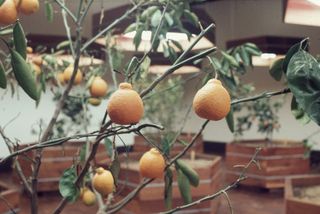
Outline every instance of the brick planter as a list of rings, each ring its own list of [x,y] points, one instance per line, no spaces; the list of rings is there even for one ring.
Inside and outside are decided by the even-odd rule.
[[[1,197],[0,204],[0,213],[11,213],[11,209],[12,209],[16,212],[20,211],[19,210],[20,195],[20,191],[17,189],[8,187],[8,186],[6,183],[0,182],[0,193]],[[10,207],[10,208],[8,207],[9,205]],[[3,201],[5,200],[6,202]]]
[[[316,185],[318,189],[319,187],[320,189],[320,175],[308,175],[304,176],[300,176],[298,177],[287,178],[285,184],[285,202],[286,214],[299,214],[303,213],[310,214],[319,214],[320,212],[320,200],[312,200],[305,198],[297,197],[297,194],[295,194],[296,188],[307,187],[314,188]],[[317,195],[318,198],[320,198],[320,195]]]
[[[221,161],[221,157],[200,154],[195,157],[193,169],[197,171],[200,177],[200,185],[196,188],[192,187],[191,189],[193,201],[205,196],[219,191],[222,184]],[[164,182],[162,179],[158,179],[147,185],[144,189],[143,188],[140,192],[133,200],[120,211],[120,213],[152,213],[165,211],[164,196]],[[122,160],[121,170],[119,178],[119,185],[118,189],[121,189],[120,198],[124,197],[136,187],[144,178],[139,175],[138,165],[138,161],[142,154],[140,153],[129,153],[128,165]],[[214,200],[205,202],[184,211],[186,212],[199,213],[207,213],[216,214],[220,201],[220,196]],[[183,204],[176,181],[176,175],[174,172],[173,193],[173,207],[175,207]]]
[[[82,146],[86,142],[81,141],[77,142],[68,142],[61,146],[44,148],[42,158],[42,163],[39,171],[38,184],[38,192],[51,191],[57,191],[59,188],[59,180],[62,175],[64,170],[72,166],[77,157],[79,157],[79,152]],[[104,145],[100,144],[98,151],[96,155],[95,160],[98,165],[104,165],[108,158]],[[31,168],[31,162],[27,158],[23,156],[19,156],[19,160],[22,168],[23,173],[27,176],[31,176],[32,171]],[[35,151],[31,151],[26,153],[29,158],[33,159],[35,155]],[[15,176],[15,181],[19,182],[17,174]],[[19,147],[22,148],[27,146],[25,145]]]
[[[151,148],[150,144],[147,143],[143,137],[136,135],[134,138],[133,152],[143,152],[147,151]],[[195,143],[192,148],[192,150],[196,151],[198,153],[203,153],[203,140],[202,135],[198,137]],[[181,133],[180,137],[177,139],[184,141],[188,143],[191,141],[195,134],[191,133]],[[182,150],[185,146],[180,143],[176,142],[173,147],[171,151],[174,152],[178,152]],[[160,142],[160,135],[158,134],[147,134],[145,135],[149,140],[149,136],[152,139],[158,141],[156,142]]]
[[[242,185],[255,186],[269,189],[276,188],[283,188],[285,179],[288,176],[305,174],[309,172],[309,158],[306,158],[304,154],[306,150],[303,144],[298,142],[290,142],[276,141],[268,142],[264,140],[252,140],[248,141],[234,142],[227,144],[226,155],[226,166],[227,168],[226,177],[228,181],[234,181],[238,176],[241,169],[232,166],[246,164],[250,160],[256,149],[257,146],[262,148],[257,158],[261,167],[261,171],[254,165],[251,166],[247,173],[248,178],[242,182]]]

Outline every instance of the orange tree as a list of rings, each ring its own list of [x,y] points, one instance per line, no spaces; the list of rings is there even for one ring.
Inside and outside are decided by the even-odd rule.
[[[288,82],[288,87],[280,91],[265,93],[243,99],[243,95],[252,89],[239,83],[238,75],[246,72],[246,67],[251,66],[251,56],[261,54],[255,45],[250,43],[225,51],[220,50],[215,46],[189,57],[192,48],[215,26],[212,24],[203,29],[196,15],[191,11],[190,3],[201,2],[196,0],[168,0],[150,1],[138,0],[132,1],[132,7],[87,41],[83,42],[82,37],[82,27],[93,0],[79,0],[77,11],[71,11],[63,0],[46,1],[47,17],[52,20],[52,4],[57,4],[61,9],[68,40],[62,45],[67,46],[73,58],[71,65],[65,64],[66,70],[63,75],[51,69],[41,73],[40,84],[35,75],[35,68],[28,65],[27,51],[32,52],[27,46],[23,28],[16,18],[26,0],[21,0],[13,6],[13,0],[0,0],[1,23],[8,25],[0,28],[0,32],[9,36],[0,39],[8,47],[1,52],[7,52],[0,66],[0,87],[6,88],[8,81],[16,83],[35,101],[39,102],[46,81],[52,81],[66,84],[57,100],[56,108],[38,143],[21,149],[17,148],[5,134],[2,128],[0,130],[11,154],[0,161],[2,163],[9,158],[13,158],[32,150],[37,152],[32,164],[33,173],[29,179],[22,172],[19,163],[16,159],[14,164],[31,201],[31,213],[38,213],[37,179],[41,162],[41,156],[43,148],[61,145],[72,139],[87,138],[93,139],[92,143],[87,147],[83,161],[77,163],[65,171],[60,181],[60,192],[63,198],[53,213],[60,213],[69,202],[73,202],[81,196],[87,205],[91,205],[94,201],[99,200],[99,213],[116,213],[136,196],[143,188],[157,177],[165,177],[165,188],[167,193],[171,191],[172,175],[171,166],[175,165],[177,169],[179,186],[185,205],[174,208],[169,207],[165,213],[170,213],[188,208],[204,201],[211,200],[236,187],[238,183],[245,179],[245,172],[249,165],[256,162],[257,151],[236,181],[218,192],[195,201],[190,201],[189,185],[197,186],[199,181],[198,175],[188,166],[179,159],[192,147],[196,140],[211,120],[219,120],[226,117],[230,130],[234,129],[231,107],[241,103],[253,101],[292,92],[294,96],[293,108],[299,112],[299,117],[307,117],[319,124],[320,87],[319,64],[310,54],[306,52],[307,40],[293,46],[284,59],[277,63],[273,69],[272,75],[278,77],[284,75]],[[183,150],[171,159],[160,147],[154,148],[142,156],[140,163],[141,174],[146,177],[141,184],[121,200],[115,203],[110,203],[119,171],[119,162],[115,142],[111,142],[111,162],[108,169],[98,168],[94,171],[93,161],[100,142],[106,138],[129,133],[138,133],[145,128],[164,129],[161,125],[140,122],[144,109],[144,98],[155,90],[158,85],[184,64],[208,58],[211,68],[205,69],[206,75],[203,81],[204,85],[197,94],[193,103],[196,114],[205,120],[197,133],[191,141],[187,143]],[[151,47],[141,58],[133,57],[122,73],[126,78],[126,82],[120,84],[120,88],[111,95],[106,113],[102,117],[102,124],[95,132],[58,137],[53,136],[53,130],[57,123],[58,117],[69,98],[75,83],[81,82],[83,77],[79,70],[80,57],[88,53],[87,49],[98,37],[112,35],[112,30],[125,19],[132,16],[136,17],[136,22],[129,26],[126,32],[136,30],[136,35],[134,39],[135,46],[138,47],[141,41],[141,33],[145,30],[150,30],[152,34]],[[172,65],[161,75],[152,80],[152,82],[138,91],[134,90],[132,84],[134,79],[139,79],[149,59],[148,55],[157,49],[161,42],[167,42],[165,55],[171,59]],[[174,28],[179,30],[191,36],[180,21],[183,16],[202,30],[189,47],[181,48],[181,53],[175,53],[173,46],[180,47],[178,43],[166,40],[165,34]],[[104,82],[92,75],[88,85],[91,90],[91,95],[95,98],[105,94],[106,86]],[[75,26],[75,37],[71,39],[71,31],[68,27],[68,17]],[[89,180],[95,193],[86,187],[83,188]],[[170,194],[167,194],[166,202],[170,204]],[[53,59],[48,56],[43,59],[49,62]],[[27,14],[36,11],[36,8],[28,10]],[[113,46],[107,46],[107,51],[111,52]],[[92,82],[97,82],[97,86],[90,87]],[[107,204],[102,200],[108,195]],[[176,139],[167,145],[172,146]],[[112,79],[117,83],[114,74]],[[81,169],[77,171],[76,166]]]

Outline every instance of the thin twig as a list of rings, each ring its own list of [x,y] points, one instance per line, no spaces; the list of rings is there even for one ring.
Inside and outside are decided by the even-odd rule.
[[[66,10],[66,13],[70,16],[74,23],[78,22],[77,21],[77,20],[74,14],[66,7],[64,3],[59,0],[54,0],[65,12]]]

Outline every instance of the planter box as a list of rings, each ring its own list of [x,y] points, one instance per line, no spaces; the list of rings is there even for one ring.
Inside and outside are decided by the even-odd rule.
[[[65,169],[71,167],[72,165],[79,156],[80,149],[86,142],[80,141],[78,142],[68,142],[61,146],[54,147],[50,147],[43,149],[41,166],[39,171],[38,182],[38,192],[51,191],[57,191],[59,188],[59,180],[63,173]],[[27,157],[21,156],[18,157],[23,172],[27,177],[32,175],[31,163],[29,158],[33,159],[35,156],[35,151],[31,151],[26,153]],[[103,144],[101,144],[96,155],[95,160],[96,164],[102,166],[107,163],[108,158],[107,153]],[[19,176],[15,175],[15,181],[19,181],[18,177]],[[26,147],[26,144],[19,147],[21,148]]]
[[[309,172],[309,159],[304,156],[306,149],[302,143],[298,142],[291,142],[275,141],[269,142],[265,140],[253,140],[249,141],[244,141],[227,144],[226,155],[226,166],[227,168],[226,177],[229,182],[235,180],[239,175],[241,168],[234,168],[235,165],[242,165],[248,163],[258,146],[262,148],[257,158],[261,167],[261,171],[253,164],[249,169],[247,173],[248,179],[242,182],[243,185],[256,186],[269,189],[276,188],[284,188],[284,181],[287,176],[305,174]]]
[[[150,150],[151,146],[148,142],[146,142],[144,138],[138,135],[137,134],[134,138],[133,151],[136,152],[145,152],[149,150]],[[203,153],[203,139],[201,134],[197,139],[192,148],[192,150],[196,151],[198,153]],[[189,143],[191,141],[195,134],[191,133],[181,133],[180,137],[178,139]],[[176,142],[172,148],[171,152],[177,152],[182,151],[185,146],[180,143]],[[160,135],[158,134],[148,134],[144,135],[149,139],[149,137],[154,140],[158,142],[160,142]]]
[[[200,183],[197,188],[191,187],[193,201],[218,191],[221,187],[222,183],[221,162],[221,157],[200,154],[195,157],[193,169],[197,171],[200,177]],[[163,197],[164,197],[164,181],[161,179],[157,179],[142,189],[136,197],[119,212],[124,213],[154,213],[166,210]],[[124,197],[136,187],[144,178],[140,176],[139,171],[138,161],[141,156],[141,153],[129,153],[128,166],[123,160],[122,162],[119,180],[120,197]],[[217,213],[218,208],[220,201],[220,197],[216,198],[216,199],[199,204],[182,212],[199,213],[209,213],[213,214]],[[183,204],[177,184],[176,174],[174,171],[173,194],[173,207],[175,207]]]
[[[20,195],[20,191],[17,189],[10,189],[6,183],[0,182],[0,198],[1,196],[0,203],[0,213],[11,213],[11,211],[8,205],[16,212],[20,211],[19,210]],[[5,200],[6,202],[3,201]]]
[[[319,214],[320,212],[320,175],[307,175],[305,176],[301,176],[297,177],[287,178],[285,184],[285,200],[286,214],[299,214],[303,213],[310,214]],[[312,188],[314,192],[315,191],[319,191],[316,193],[317,199],[311,200],[306,198],[300,197],[297,194],[298,188]]]

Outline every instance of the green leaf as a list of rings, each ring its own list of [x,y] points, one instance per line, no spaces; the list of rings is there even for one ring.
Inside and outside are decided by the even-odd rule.
[[[131,24],[125,29],[124,33],[127,33],[135,31],[137,27],[137,23],[133,23]]]
[[[26,59],[26,49],[27,47],[25,35],[22,27],[19,21],[14,25],[13,32],[13,36],[15,48],[17,52],[21,55],[23,59]]]
[[[84,163],[84,162],[86,159],[86,153],[87,143],[83,144],[85,145],[82,145],[80,152],[80,162],[83,163]]]
[[[236,59],[232,56],[223,51],[221,51],[222,54],[225,59],[232,65],[236,67],[240,66],[239,65],[239,64]]]
[[[52,4],[47,1],[45,1],[45,14],[48,22],[53,22],[54,13],[53,12],[53,8]]]
[[[243,45],[247,47],[248,47],[259,52],[260,52],[260,50],[257,46],[257,45],[253,43],[248,42]]]
[[[138,58],[135,56],[131,59],[131,60],[126,70],[126,75],[128,75],[132,74],[135,70],[135,69],[139,62]]]
[[[165,176],[165,182],[164,197],[165,205],[167,210],[172,209],[172,198],[173,190],[172,186],[173,180],[173,174],[171,169],[169,167],[166,171]]]
[[[234,132],[234,121],[233,112],[233,108],[231,107],[230,111],[226,117],[226,121],[229,129],[233,134]]]
[[[198,173],[183,161],[181,160],[177,160],[176,162],[178,167],[189,180],[191,185],[195,187],[197,187],[199,184],[199,177]]]
[[[60,42],[56,47],[57,51],[58,50],[69,47],[70,43],[70,41],[68,40],[67,40]]]
[[[118,157],[118,153],[116,152],[115,151],[115,155],[114,159],[111,164],[110,169],[111,172],[113,176],[115,184],[117,187],[117,183],[120,171],[120,162]]]
[[[182,46],[178,41],[174,40],[170,40],[174,46],[175,46],[180,50],[178,51],[183,52],[183,47]]]
[[[250,66],[252,64],[251,61],[250,57],[246,50],[244,46],[241,46],[240,49],[240,55],[243,61],[243,62],[246,66]]]
[[[107,152],[107,154],[110,156],[108,157],[112,157],[113,149],[113,145],[112,141],[108,138],[105,138],[104,142],[105,148]]]
[[[4,89],[7,87],[7,81],[4,68],[2,63],[0,60],[0,87]]]
[[[286,54],[286,55],[283,62],[283,70],[286,74],[288,67],[289,63],[293,55],[297,53],[302,47],[305,47],[305,49],[308,45],[308,40],[306,39],[302,41],[293,45],[288,51]]]
[[[199,20],[196,14],[188,10],[184,10],[184,13],[183,13],[187,20],[189,20],[194,26],[198,27],[199,25]]]
[[[19,53],[12,49],[10,49],[11,55],[11,63],[13,70],[13,72],[18,83],[22,88],[32,99],[37,100],[39,99],[39,96],[37,88],[36,81],[31,68],[22,57]]]
[[[276,60],[271,66],[269,70],[269,74],[277,81],[280,81],[282,77],[283,71],[283,66],[284,58],[279,58],[281,59]]]
[[[141,20],[145,21],[145,20],[153,15],[157,10],[159,11],[157,6],[151,6],[149,7],[145,10],[142,12],[141,16]]]
[[[292,97],[291,106],[291,111],[293,115],[297,120],[303,124],[306,124],[310,122],[311,120],[307,114],[305,113],[303,109],[299,107],[299,105],[296,100],[294,96]]]
[[[251,46],[245,46],[245,50],[248,51],[246,52],[250,54],[248,55],[255,56],[259,56],[263,53],[258,49],[256,49],[249,47]]]
[[[151,25],[156,28],[160,23],[161,19],[161,12],[158,8],[153,14],[151,20]]]
[[[165,16],[165,19],[169,26],[172,26],[174,24],[174,20],[173,19],[169,13],[165,13],[164,18]]]
[[[139,26],[136,31],[136,33],[134,37],[133,42],[135,46],[136,51],[137,50],[141,42],[142,38],[141,38],[144,28],[140,26]]]
[[[320,125],[320,69],[319,64],[316,59],[304,50],[300,50],[293,55],[288,65],[287,74],[286,72],[287,77],[288,85],[296,100],[299,105],[299,107],[303,109],[313,121]]]
[[[189,179],[186,176],[182,171],[183,170],[177,169],[177,177],[178,185],[180,193],[181,196],[184,202],[184,204],[188,204],[192,202],[191,190],[190,185]]]
[[[46,80],[44,72],[41,72],[40,76],[39,80],[40,79],[41,87],[40,90],[41,88],[43,92],[46,92]]]
[[[76,172],[76,170],[74,166],[70,167],[72,168],[67,169],[64,171],[62,176],[59,181],[59,189],[60,193],[63,197],[67,199],[68,202],[74,202],[78,199],[80,191],[74,183],[77,177]]]
[[[2,6],[2,4],[6,1],[4,0],[0,0],[0,6]]]
[[[7,28],[9,29],[0,30],[0,36],[9,35],[7,34],[12,34],[13,33],[13,29],[11,28]]]

